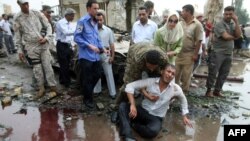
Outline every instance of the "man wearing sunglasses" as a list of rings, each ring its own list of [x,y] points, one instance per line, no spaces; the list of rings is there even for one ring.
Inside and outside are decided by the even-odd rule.
[[[180,80],[182,83],[182,88],[184,93],[188,95],[191,79],[194,63],[198,58],[198,54],[201,44],[201,42],[203,38],[203,28],[201,23],[195,18],[194,17],[194,7],[190,4],[183,6],[181,15],[184,20],[180,22],[183,28],[184,33],[183,42],[183,46],[180,52],[177,56],[176,61],[176,83],[180,85]]]

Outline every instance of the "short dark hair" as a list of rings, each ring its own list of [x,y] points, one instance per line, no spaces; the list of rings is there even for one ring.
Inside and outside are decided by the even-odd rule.
[[[188,4],[184,6],[181,8],[191,13],[192,16],[194,13],[194,7],[190,4]]]
[[[176,70],[176,69],[175,65],[169,63],[166,63],[162,64],[163,65],[159,68],[162,70],[163,70],[169,67]]]
[[[146,9],[154,8],[154,3],[151,1],[147,1],[144,3],[144,7],[146,7]]]
[[[140,5],[139,10],[143,10],[147,11],[147,8],[145,6],[141,6]]]
[[[92,7],[92,4],[97,4],[99,3],[95,0],[88,0],[88,2],[86,4],[86,8],[88,8]]]
[[[2,14],[2,18],[3,18],[8,15],[6,14]]]
[[[235,11],[235,8],[232,6],[228,6],[224,8],[224,11]]]
[[[161,59],[161,57],[159,56],[161,56],[159,52],[155,50],[151,50],[147,52],[145,56],[145,59],[147,63],[154,65],[160,65]]]

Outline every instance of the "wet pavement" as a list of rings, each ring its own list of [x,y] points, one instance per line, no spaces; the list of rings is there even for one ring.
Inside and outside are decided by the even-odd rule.
[[[77,91],[65,91],[61,89],[62,93],[61,95],[45,103],[47,97],[39,101],[33,101],[31,97],[36,93],[30,85],[32,81],[31,76],[32,72],[30,68],[19,63],[14,55],[8,58],[0,59],[0,86],[4,85],[8,91],[4,91],[0,89],[0,99],[2,100],[7,93],[12,98],[12,102],[7,105],[0,108],[0,140],[7,141],[117,141],[122,140],[119,135],[119,130],[117,126],[110,121],[110,115],[114,101],[109,98],[107,94],[103,94],[102,96],[94,99],[104,105],[104,109],[100,110],[97,109],[93,112],[87,110],[82,106],[81,97]],[[249,61],[234,61],[232,70],[230,75],[235,76],[244,77],[244,83],[227,82],[222,89],[227,90],[228,98],[224,99],[215,98],[213,99],[203,97],[205,90],[204,85],[206,80],[197,78],[193,80],[198,86],[198,88],[192,88],[192,93],[187,97],[190,105],[190,112],[189,116],[193,122],[194,128],[189,129],[183,125],[180,110],[177,101],[168,112],[163,124],[163,128],[157,137],[152,140],[159,141],[217,141],[223,141],[223,128],[222,124],[250,124],[250,115],[248,116],[250,105],[250,66]],[[199,73],[206,74],[206,66],[200,66]],[[12,94],[18,93],[14,89],[20,87],[22,88],[21,94],[16,96]],[[145,140],[134,133],[139,141]]]

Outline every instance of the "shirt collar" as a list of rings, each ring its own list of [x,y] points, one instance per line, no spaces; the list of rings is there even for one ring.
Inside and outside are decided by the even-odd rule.
[[[139,19],[138,25],[142,25],[142,26],[148,25],[152,24],[151,23],[149,19],[148,19],[147,23],[144,25],[141,24],[140,20]]]
[[[174,81],[172,80],[169,84],[168,86],[172,87],[174,85]],[[158,84],[159,84],[160,78],[159,76],[157,79],[156,77],[155,83]]]

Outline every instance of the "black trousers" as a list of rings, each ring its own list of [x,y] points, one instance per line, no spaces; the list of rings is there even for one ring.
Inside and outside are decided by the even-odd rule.
[[[131,125],[138,134],[143,137],[148,138],[153,138],[157,136],[161,129],[163,119],[159,117],[149,114],[148,111],[147,111],[140,106],[137,106],[137,115],[135,119],[131,119],[129,116],[130,108],[130,104],[126,102],[122,102],[119,107],[120,131],[121,136],[127,137],[134,138],[132,134]]]
[[[59,41],[57,41],[56,48],[57,48],[57,52],[58,60],[60,67],[59,82],[65,86],[67,87],[69,86],[71,82],[70,75],[70,61],[73,54],[73,52],[71,48],[70,49],[70,44],[61,42]]]
[[[93,102],[93,90],[95,86],[95,85],[101,76],[101,68],[102,70],[101,62],[99,61],[92,62],[88,60],[84,59],[79,59],[81,71],[80,74],[80,80],[82,89],[81,89],[84,96],[84,100],[85,102],[88,101]]]

